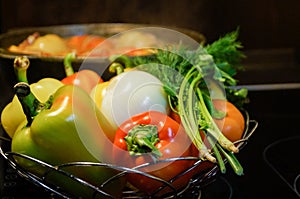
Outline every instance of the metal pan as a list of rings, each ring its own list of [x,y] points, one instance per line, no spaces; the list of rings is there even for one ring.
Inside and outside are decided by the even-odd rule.
[[[107,37],[129,30],[148,27],[157,27],[171,29],[179,32],[191,38],[199,43],[205,43],[205,38],[202,34],[192,30],[173,27],[164,27],[152,25],[140,24],[114,23],[97,23],[95,24],[82,24],[62,25],[38,27],[31,27],[11,30],[4,34],[0,35],[0,84],[1,92],[7,95],[0,97],[0,110],[2,110],[3,106],[10,100],[13,94],[13,86],[16,82],[13,66],[13,62],[16,56],[22,55],[23,54],[13,53],[7,50],[10,45],[17,45],[29,36],[35,32],[39,32],[42,35],[50,33],[56,34],[63,37],[68,37],[83,34],[94,34]],[[65,75],[63,64],[63,57],[40,56],[36,55],[27,55],[30,60],[30,66],[28,70],[28,78],[29,82],[35,82],[45,77],[53,77],[61,80]],[[107,65],[109,61],[108,59],[103,57],[93,61],[89,64],[96,65]],[[84,60],[86,66],[90,63],[79,57],[73,64],[74,69],[78,70]]]

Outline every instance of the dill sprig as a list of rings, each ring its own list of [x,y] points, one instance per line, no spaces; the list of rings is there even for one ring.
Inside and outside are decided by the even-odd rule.
[[[242,104],[248,93],[244,90],[235,90],[231,88],[237,84],[237,80],[234,77],[238,70],[244,69],[241,65],[241,61],[245,56],[240,50],[242,47],[241,43],[237,40],[239,29],[227,34],[211,44],[204,46],[199,45],[197,50],[190,51],[181,46],[167,49],[158,49],[155,54],[150,56],[133,58],[133,65],[141,70],[148,72],[156,77],[162,82],[172,104],[177,110],[184,128],[196,147],[198,148],[201,158],[209,160],[213,162],[218,162],[221,170],[225,173],[225,168],[220,153],[227,159],[235,170],[238,175],[242,175],[242,168],[237,159],[232,154],[238,152],[238,148],[222,134],[213,119],[225,113],[215,111],[212,101],[208,84],[213,87],[215,94],[222,97],[226,95],[226,99],[231,102],[230,98],[234,99],[237,104]],[[209,151],[206,147],[200,135],[199,130],[205,133],[211,141],[215,140],[217,145],[213,149],[215,157]]]
[[[241,64],[241,60],[245,58],[245,54],[241,51],[239,50],[243,48],[243,47],[240,41],[238,41],[239,31],[239,29],[235,30],[235,31],[228,33],[224,36],[215,41],[211,44],[206,45],[205,48],[208,53],[213,56],[214,60],[214,61],[219,68],[230,75],[230,76],[234,76],[237,72],[239,70],[245,69],[244,68]]]

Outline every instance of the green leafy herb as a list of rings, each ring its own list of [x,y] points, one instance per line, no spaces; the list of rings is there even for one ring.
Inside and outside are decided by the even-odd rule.
[[[228,33],[223,37],[209,45],[205,46],[206,51],[211,55],[213,56],[214,60],[214,61],[219,68],[230,76],[234,76],[237,72],[239,70],[243,69],[243,66],[240,65],[241,61],[246,56],[239,49],[243,48],[242,43],[237,40],[239,32],[239,28],[237,30],[230,33]]]
[[[239,90],[234,90],[231,86],[237,85],[237,81],[234,77],[238,71],[243,68],[240,64],[244,55],[239,49],[243,47],[237,39],[239,30],[235,31],[227,34],[223,37],[209,45],[203,46],[200,45],[198,49],[194,51],[189,51],[183,47],[171,48],[163,50],[159,49],[154,55],[143,57],[135,57],[132,61],[134,66],[152,74],[161,80],[168,95],[172,106],[176,106],[184,128],[191,139],[200,152],[200,157],[214,162],[218,162],[222,170],[225,171],[221,155],[226,158],[230,158],[230,163],[238,175],[242,174],[242,168],[238,160],[234,157],[234,153],[238,152],[238,148],[223,135],[214,121],[212,117],[220,118],[224,117],[224,113],[214,109],[212,102],[214,97],[227,99],[236,103],[242,106],[247,96],[247,90],[243,89]],[[209,151],[201,138],[199,130],[204,132],[210,141],[215,140],[218,147],[213,147],[214,155]]]

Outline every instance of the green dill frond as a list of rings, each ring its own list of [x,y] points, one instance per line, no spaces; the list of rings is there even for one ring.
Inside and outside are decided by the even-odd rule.
[[[234,31],[226,34],[225,36],[220,38],[211,44],[208,44],[205,48],[208,53],[212,55],[217,66],[222,70],[231,75],[235,75],[237,70],[240,70],[244,68],[240,65],[242,59],[246,57],[245,56],[244,53],[239,49],[243,48],[241,42],[237,40],[239,35],[239,28],[236,28],[238,29]]]

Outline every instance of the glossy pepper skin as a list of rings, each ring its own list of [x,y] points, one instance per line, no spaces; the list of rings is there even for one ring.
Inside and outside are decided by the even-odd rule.
[[[66,75],[67,76],[60,81],[65,84],[72,84],[80,87],[86,91],[86,92],[90,93],[93,88],[99,83],[103,82],[103,80],[95,71],[87,69],[84,69],[77,72],[74,72],[71,62],[76,58],[76,55],[73,53],[68,53],[64,59],[64,67]]]
[[[170,158],[183,157],[198,157],[198,152],[189,139],[184,130],[178,123],[169,117],[169,116],[157,111],[149,111],[135,116],[129,119],[119,126],[115,138],[114,159],[116,164],[125,166],[131,168],[142,164]],[[173,178],[193,165],[195,161],[189,160],[184,160],[165,163],[160,163],[140,169],[140,170],[167,181]],[[128,174],[127,178],[130,183],[141,191],[145,192],[150,195],[157,191],[159,187],[163,185],[161,182],[153,180],[147,177],[136,174]],[[182,176],[173,182],[172,185],[178,190],[186,186],[194,172],[192,171]],[[157,196],[171,191],[171,189],[167,187],[160,191]]]
[[[12,140],[12,144],[11,148],[12,152],[24,154],[53,165],[58,165],[71,162],[111,162],[111,153],[112,143],[108,138],[106,133],[114,133],[106,121],[104,116],[96,109],[93,102],[87,93],[80,88],[73,85],[64,85],[57,90],[51,99],[51,106],[47,107],[42,104],[42,108],[35,117],[27,113],[27,120],[19,126]],[[95,185],[103,182],[112,176],[116,174],[116,171],[104,168],[90,167],[79,168],[77,167],[67,171]],[[45,171],[28,160],[16,158],[18,164],[35,173],[41,174]],[[115,181],[108,186],[107,191],[113,194],[120,194],[122,182]],[[60,185],[65,186],[78,194],[83,194],[82,198],[87,196],[85,192],[71,187],[72,183]],[[19,100],[22,102],[24,111],[28,110],[24,102],[27,96],[23,97],[18,94]],[[65,180],[59,178],[56,183],[64,183]]]
[[[2,111],[1,116],[1,123],[4,129],[9,136],[12,137],[18,126],[26,117],[22,109],[22,107],[17,97],[18,96],[14,96],[11,102],[6,105]],[[46,102],[51,95],[56,92],[57,89],[63,85],[63,83],[56,79],[52,78],[43,78],[37,82],[30,85],[31,90],[38,99],[38,100],[42,102]],[[19,82],[27,82],[28,84],[26,72],[29,66],[29,61],[27,57],[17,57],[14,62],[14,66],[16,73],[17,78]]]
[[[96,85],[93,88],[90,93],[90,95],[96,104],[99,109],[101,109],[103,100],[108,91],[108,89],[107,89],[109,85],[113,80],[115,78],[119,75],[124,72],[135,70],[136,69],[132,68],[132,61],[127,57],[129,56],[119,55],[117,56],[111,56],[110,58],[112,62],[109,67],[109,71],[111,74],[115,74],[115,76],[113,76],[107,81],[101,81]]]

